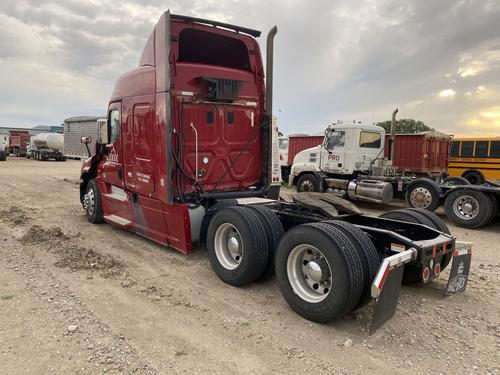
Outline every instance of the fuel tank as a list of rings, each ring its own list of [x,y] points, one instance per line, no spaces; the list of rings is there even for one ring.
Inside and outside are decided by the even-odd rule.
[[[348,196],[351,200],[355,200],[368,202],[388,204],[392,200],[393,196],[393,187],[391,183],[382,181],[372,180],[362,180],[364,181],[357,182],[351,181],[348,185]]]

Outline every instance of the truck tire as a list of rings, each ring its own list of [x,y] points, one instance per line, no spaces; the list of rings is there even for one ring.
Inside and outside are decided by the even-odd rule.
[[[492,213],[490,219],[487,224],[488,224],[494,221],[496,218],[498,214],[498,200],[495,194],[490,194],[489,196],[492,202]]]
[[[267,207],[263,206],[246,206],[255,211],[259,216],[265,228],[268,246],[268,259],[264,270],[260,278],[267,278],[271,277],[274,273],[274,257],[276,249],[280,241],[284,234],[284,230],[282,225],[278,217],[272,210]]]
[[[428,179],[419,179],[409,184],[405,194],[405,201],[407,207],[418,208],[422,208],[432,212],[436,210],[439,206],[440,201],[441,189],[439,185],[435,181]]]
[[[468,180],[463,177],[458,176],[454,176],[452,177],[448,177],[443,180],[443,183],[450,185],[468,185],[472,184]]]
[[[468,171],[463,174],[463,178],[464,178],[469,181],[470,184],[474,185],[478,185],[483,184],[485,180],[483,175],[478,171],[472,170],[473,171]]]
[[[446,197],[444,206],[447,217],[458,226],[472,229],[483,226],[491,220],[493,213],[493,201],[488,195],[479,191],[469,190],[466,191],[459,188],[455,188]]]
[[[0,151],[0,161],[6,161],[6,151],[2,151],[4,150]]]
[[[351,311],[359,303],[363,291],[364,279],[363,267],[357,252],[349,238],[333,226],[322,223],[301,224],[293,228],[284,235],[276,251],[276,277],[282,294],[291,308],[305,319],[319,323],[327,323],[340,318]]]
[[[297,183],[297,191],[300,192],[319,192],[319,183],[318,178],[313,174],[308,174],[310,173],[302,175],[298,180]]]
[[[88,221],[94,224],[99,224],[104,222],[103,215],[102,204],[99,189],[97,183],[95,179],[91,179],[88,183],[83,203],[87,218]]]
[[[263,274],[268,260],[269,254],[266,232],[264,225],[259,216],[255,211],[247,207],[237,206],[222,209],[214,215],[209,224],[207,238],[207,251],[209,260],[213,269],[219,278],[226,283],[235,286],[240,286],[255,281]]]
[[[434,223],[421,213],[413,211],[409,209],[403,209],[386,212],[378,217],[389,219],[425,225],[435,229]],[[402,281],[403,284],[412,284],[422,282],[422,265],[415,262],[410,262],[404,266],[404,271]]]
[[[323,222],[335,227],[343,232],[355,246],[357,252],[363,266],[364,276],[364,285],[361,299],[357,307],[361,307],[370,301],[371,297],[371,286],[381,264],[380,258],[374,245],[367,234],[353,224],[339,220],[331,220]]]

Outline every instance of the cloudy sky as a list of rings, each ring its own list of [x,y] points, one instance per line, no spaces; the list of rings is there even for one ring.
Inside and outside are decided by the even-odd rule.
[[[137,0],[61,0],[45,1],[1,0],[0,5],[0,126],[58,125],[67,117],[79,115],[98,115],[104,113],[115,79],[122,73],[136,66],[143,44],[163,11],[170,8],[173,13],[209,18],[267,31],[272,25],[277,24],[275,68],[275,109],[280,127],[285,133],[321,131],[328,124],[336,120],[373,122],[387,120],[395,107],[399,107],[399,116],[419,119],[438,130],[459,134],[500,134],[500,0],[282,0],[185,0],[181,1]],[[259,41],[264,49],[265,37]]]

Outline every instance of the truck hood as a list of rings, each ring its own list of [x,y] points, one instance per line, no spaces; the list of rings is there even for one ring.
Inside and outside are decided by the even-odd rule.
[[[298,164],[307,163],[311,163],[315,164],[315,162],[310,160],[314,160],[317,159],[319,164],[319,158],[321,150],[321,145],[317,146],[303,150],[297,154],[294,158],[293,163],[293,165]]]

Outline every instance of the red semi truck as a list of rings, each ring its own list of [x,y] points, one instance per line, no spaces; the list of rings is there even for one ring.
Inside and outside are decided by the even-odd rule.
[[[364,216],[352,203],[332,196],[330,201],[307,194],[296,195],[294,203],[271,199],[280,183],[279,173],[277,129],[272,127],[272,80],[274,27],[267,36],[266,85],[259,46],[256,40],[259,31],[209,20],[175,15],[166,12],[160,18],[146,44],[137,68],[123,75],[116,83],[108,106],[107,121],[100,124],[94,154],[82,164],[80,198],[89,222],[97,223],[105,222],[139,234],[184,253],[191,253],[194,243],[204,243],[213,269],[226,284],[240,286],[275,273],[283,295],[291,307],[306,319],[323,323],[337,319],[375,297],[374,330],[393,315],[402,280],[409,282],[427,282],[437,277],[452,259],[460,259],[464,265],[452,275],[446,292],[453,293],[465,289],[470,259],[470,246],[457,242],[440,220],[432,214],[413,210],[393,213],[394,217],[375,218]],[[82,142],[88,145],[91,137],[82,137]]]
[[[29,131],[15,131],[11,130],[9,133],[9,144],[7,154],[12,154],[18,157],[22,157],[26,156],[27,148],[29,144],[31,137]]]

